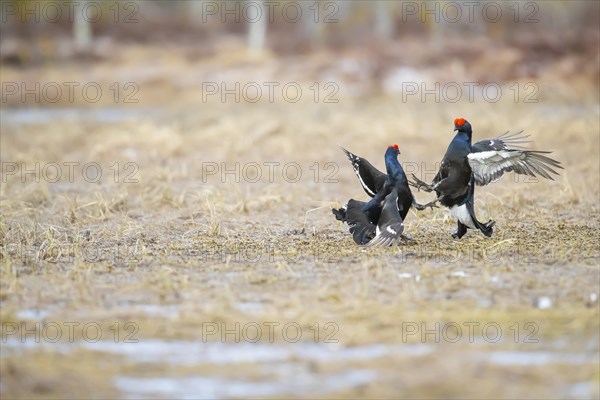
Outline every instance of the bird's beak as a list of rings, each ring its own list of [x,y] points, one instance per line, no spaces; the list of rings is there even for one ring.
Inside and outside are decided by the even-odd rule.
[[[456,127],[455,126],[454,131],[458,131],[459,129],[460,128]]]

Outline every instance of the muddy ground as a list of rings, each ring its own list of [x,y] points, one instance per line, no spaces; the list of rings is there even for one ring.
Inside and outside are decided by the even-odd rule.
[[[449,103],[383,93],[358,95],[341,83],[334,104],[306,95],[301,101],[201,101],[201,76],[187,75],[187,88],[182,82],[185,62],[166,65],[154,51],[134,48],[123,56],[157,63],[136,81],[134,63],[117,70],[88,64],[44,68],[42,78],[51,80],[67,68],[75,81],[98,81],[107,93],[111,82],[141,81],[137,104],[75,102],[70,113],[55,107],[2,111],[1,271],[2,375],[0,390],[3,398],[128,397],[214,397],[425,398],[593,398],[598,396],[599,361],[599,113],[596,85],[568,89],[550,79],[536,81],[538,102],[528,103],[504,86],[505,94],[494,104],[482,98]],[[454,223],[443,208],[410,213],[404,225],[413,240],[394,248],[366,249],[355,245],[344,226],[335,220],[330,210],[351,198],[366,198],[338,144],[382,166],[386,145],[398,143],[404,169],[430,181],[452,135],[452,120],[464,116],[474,125],[474,140],[494,137],[508,130],[531,134],[532,148],[550,150],[565,168],[554,182],[508,174],[492,186],[476,189],[476,209],[481,221],[497,221],[492,239],[471,231],[460,242],[451,238]],[[238,73],[265,71],[266,78],[289,82],[295,75],[272,59],[261,62],[243,58],[228,61]],[[4,70],[3,80],[30,79],[42,70]],[[313,81],[307,77],[297,81],[308,94]],[[415,193],[422,203],[431,199],[427,193]]]

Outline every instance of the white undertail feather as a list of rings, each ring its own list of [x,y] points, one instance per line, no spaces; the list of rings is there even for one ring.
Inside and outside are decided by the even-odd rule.
[[[467,226],[472,229],[476,229],[475,225],[469,212],[467,208],[466,203],[460,206],[456,205],[450,208],[449,209],[450,214],[456,219],[463,224]]]

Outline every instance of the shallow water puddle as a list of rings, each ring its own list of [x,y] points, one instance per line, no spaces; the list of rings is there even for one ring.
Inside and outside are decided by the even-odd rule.
[[[127,304],[114,307],[111,310],[116,314],[130,314],[160,317],[170,319],[174,319],[179,317],[182,310],[180,306],[176,305],[137,304]],[[16,317],[21,320],[36,321],[42,322],[44,320],[56,315],[51,309],[44,309],[38,308],[36,309],[23,309],[16,312]],[[76,316],[86,317],[88,313],[83,312],[79,313],[71,314],[71,317]]]
[[[15,337],[7,337],[2,340],[3,356],[25,351],[46,351],[67,352],[81,349],[127,357],[133,363],[166,363],[182,366],[219,364],[258,363],[270,363],[287,361],[300,362],[310,361],[323,363],[340,362],[367,361],[384,357],[422,357],[444,349],[432,344],[378,344],[350,347],[343,347],[338,343],[320,343],[308,342],[286,343],[251,343],[245,342],[233,343],[151,339],[144,339],[137,342],[90,341],[79,341],[72,343],[28,340],[22,341]],[[469,353],[469,357],[496,365],[537,366],[552,364],[568,364],[572,365],[595,364],[600,362],[593,352],[531,351],[496,351],[474,350]]]
[[[111,342],[81,343],[82,347],[91,350],[111,353],[126,356],[131,360],[138,363],[167,363],[179,365],[223,364],[280,362],[288,360],[301,361],[332,362],[365,361],[387,356],[402,355],[415,357],[428,355],[434,351],[433,346],[421,344],[385,345],[381,344],[356,347],[340,348],[338,344],[324,344],[308,342],[300,342],[286,345],[276,344],[250,343],[235,343],[180,341],[146,340],[137,343],[117,343]]]
[[[597,354],[591,353],[571,353],[549,352],[540,351],[536,352],[500,351],[496,352],[482,353],[479,356],[482,361],[486,361],[492,364],[498,365],[515,366],[541,366],[551,364],[570,364],[574,365],[593,364],[599,362]]]
[[[216,398],[300,395],[323,395],[343,390],[350,390],[382,380],[381,369],[352,364],[382,359],[413,359],[451,350],[452,346],[438,346],[431,344],[378,344],[350,347],[344,347],[337,343],[300,342],[296,343],[232,343],[151,339],[145,339],[135,343],[104,341],[93,342],[55,343],[28,341],[22,342],[15,337],[2,342],[2,357],[13,356],[32,351],[44,351],[66,353],[83,350],[123,358],[134,367],[147,372],[166,364],[176,367],[191,368],[195,366],[227,366],[227,371],[243,371],[244,366],[249,366],[255,377],[238,373],[231,375],[200,375],[168,376],[156,371],[157,377],[140,377],[128,371],[127,376],[113,376],[112,381],[115,387],[127,397],[135,398],[151,396],[170,398]],[[547,365],[588,365],[599,363],[593,353],[583,352],[539,351],[486,351],[481,348],[463,354],[466,360],[502,366],[522,366],[543,367]],[[585,392],[589,387],[579,385],[568,389],[576,393]]]
[[[238,302],[233,305],[238,310],[246,314],[255,315],[260,315],[265,312],[265,305],[260,302],[244,301],[246,302]]]
[[[255,381],[221,376],[196,376],[144,378],[129,376],[115,376],[112,381],[117,389],[134,398],[152,395],[168,398],[214,398],[249,396],[258,397],[264,396],[324,394],[336,391],[355,388],[376,381],[378,375],[377,370],[350,368],[345,363],[356,361],[366,361],[391,355],[424,356],[433,352],[433,346],[420,344],[390,345],[382,344],[343,348],[336,344],[305,342],[285,344],[251,343],[235,343],[151,340],[144,340],[137,343],[117,343],[109,341],[68,343],[22,342],[12,338],[2,345],[7,351],[3,355],[14,355],[20,352],[36,350],[60,352],[64,353],[81,349],[124,357],[133,364],[167,364],[186,367],[198,365],[230,365],[243,364],[252,365],[252,369],[262,374],[263,378]],[[329,373],[323,373],[310,366],[309,362],[323,363],[340,362],[344,364],[343,370]]]
[[[58,120],[75,122],[88,121],[102,123],[114,123],[134,119],[147,118],[156,115],[158,110],[154,109],[112,108],[99,108],[93,109],[79,108],[51,108],[47,109],[39,108],[9,108],[0,110],[0,118],[3,124],[16,125],[43,124],[53,123]]]
[[[4,356],[21,352],[34,350],[41,351],[67,352],[81,349],[127,357],[132,363],[167,363],[180,366],[222,364],[292,362],[337,362],[366,361],[387,356],[402,356],[417,357],[431,354],[434,350],[434,346],[423,344],[385,345],[381,344],[343,348],[337,344],[327,344],[308,342],[302,342],[286,344],[201,342],[202,341],[170,341],[151,339],[128,343],[107,341],[89,342],[82,341],[71,343],[60,342],[54,343],[30,340],[23,342],[17,338],[7,338],[2,344]]]
[[[16,317],[23,320],[42,320],[48,317],[50,314],[49,312],[44,310],[38,309],[24,309],[22,310],[21,310],[16,313]]]
[[[137,397],[147,395],[163,396],[167,398],[193,399],[202,398],[260,397],[265,396],[298,395],[307,395],[324,394],[346,389],[353,388],[376,381],[377,373],[370,370],[354,370],[335,374],[324,374],[305,371],[277,380],[245,381],[213,377],[156,378],[140,378],[118,377],[114,380],[116,388],[132,397]]]

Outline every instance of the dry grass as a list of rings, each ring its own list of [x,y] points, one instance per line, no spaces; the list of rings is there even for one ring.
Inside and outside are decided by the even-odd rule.
[[[107,124],[50,122],[40,125],[2,126],[2,162],[31,163],[97,162],[103,167],[102,183],[86,183],[76,167],[74,182],[50,183],[13,175],[1,186],[1,322],[21,322],[20,310],[39,309],[48,313],[45,321],[98,321],[106,332],[114,321],[138,323],[140,343],[155,338],[198,341],[203,322],[296,322],[306,330],[315,322],[336,322],[341,347],[402,343],[402,322],[498,322],[506,333],[514,323],[533,322],[539,326],[538,345],[511,342],[436,344],[436,353],[425,357],[391,356],[345,363],[323,361],[301,366],[324,373],[353,367],[377,370],[379,383],[327,393],[333,397],[393,397],[401,392],[408,397],[557,397],[570,395],[564,390],[579,382],[597,382],[598,363],[586,363],[571,369],[559,362],[513,367],[488,364],[476,354],[500,351],[598,352],[599,170],[599,110],[593,94],[562,100],[543,99],[539,104],[515,104],[511,101],[446,104],[402,102],[397,97],[341,98],[339,104],[287,103],[232,104],[197,103],[186,97],[161,116]],[[449,237],[454,225],[443,209],[408,214],[406,231],[415,241],[397,248],[365,250],[354,245],[347,232],[332,216],[329,208],[365,196],[337,144],[342,145],[382,167],[385,146],[398,142],[405,167],[417,165],[431,174],[452,136],[451,121],[461,115],[473,123],[476,139],[489,138],[510,129],[530,132],[536,149],[551,149],[566,168],[555,182],[529,182],[511,175],[490,187],[478,189],[476,207],[481,220],[493,219],[498,222],[491,240],[471,231],[461,242]],[[254,364],[237,365],[236,374],[220,365],[202,366],[139,365],[116,355],[80,350],[57,356],[51,352],[16,353],[1,357],[3,397],[117,396],[112,379],[118,375],[179,376],[202,374],[261,381]],[[224,163],[229,167],[260,163],[264,177],[257,183],[232,176],[203,176],[203,163]],[[303,173],[296,184],[284,181],[281,166],[296,161]],[[135,309],[137,305],[174,306],[173,316],[155,315]],[[124,163],[136,163],[138,183],[125,183]],[[340,167],[333,182],[325,182],[328,161]],[[551,299],[551,309],[539,310],[535,302],[544,297]],[[265,162],[279,162],[271,183]],[[117,161],[121,169],[116,182],[111,167]],[[257,304],[255,311],[242,308],[240,304]],[[314,162],[318,163],[319,177],[315,180]],[[428,200],[427,194],[417,193],[419,200]]]

